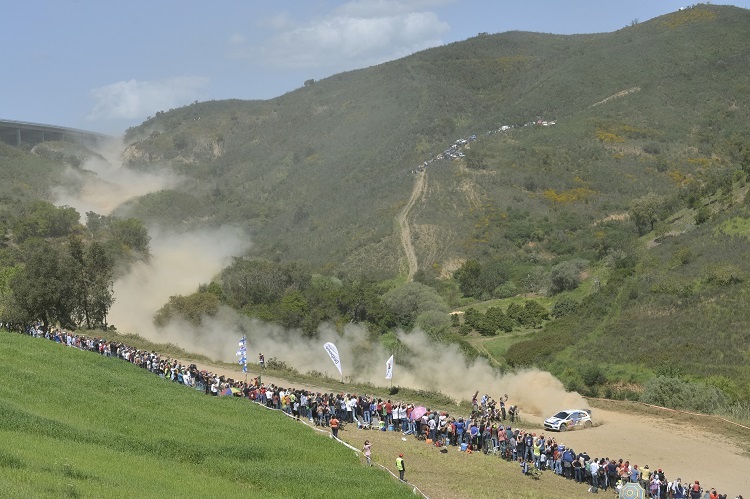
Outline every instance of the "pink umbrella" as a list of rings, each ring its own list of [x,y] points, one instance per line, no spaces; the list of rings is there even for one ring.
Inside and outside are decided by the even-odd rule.
[[[418,406],[413,409],[410,416],[412,420],[415,420],[421,418],[427,411],[427,409],[423,406]]]

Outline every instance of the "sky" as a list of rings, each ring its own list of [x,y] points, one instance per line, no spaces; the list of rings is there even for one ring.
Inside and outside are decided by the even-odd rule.
[[[425,49],[471,38],[481,32],[498,33],[517,30],[561,34],[611,32],[637,21],[642,22],[689,5],[686,0],[525,0],[521,1],[493,0],[276,0],[272,2],[251,0],[132,0],[116,2],[111,0],[41,0],[4,2],[0,19],[0,36],[5,70],[0,78],[0,118],[71,127],[115,135],[159,112],[200,101],[230,99],[269,99],[301,87],[308,78],[318,80],[340,72],[372,66]],[[750,9],[750,0],[734,0],[733,5]]]

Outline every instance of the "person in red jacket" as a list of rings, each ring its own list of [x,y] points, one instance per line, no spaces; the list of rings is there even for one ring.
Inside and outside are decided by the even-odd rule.
[[[338,439],[339,421],[334,414],[331,418],[329,422],[333,437],[337,439]]]

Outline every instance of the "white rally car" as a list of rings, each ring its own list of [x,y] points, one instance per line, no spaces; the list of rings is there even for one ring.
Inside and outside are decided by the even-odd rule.
[[[544,421],[544,426],[546,430],[559,431],[567,431],[568,429],[579,428],[589,428],[593,425],[591,417],[591,411],[588,409],[571,409],[567,410],[561,411]]]

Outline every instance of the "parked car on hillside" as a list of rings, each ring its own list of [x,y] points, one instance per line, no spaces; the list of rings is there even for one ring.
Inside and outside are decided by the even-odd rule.
[[[590,428],[593,424],[591,417],[591,411],[588,409],[569,409],[567,410],[561,411],[544,421],[544,426],[546,430],[557,431],[566,431],[575,428]]]

